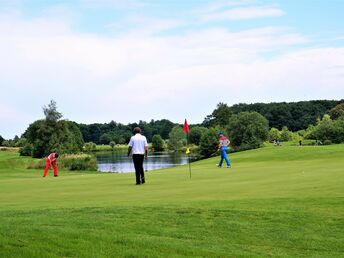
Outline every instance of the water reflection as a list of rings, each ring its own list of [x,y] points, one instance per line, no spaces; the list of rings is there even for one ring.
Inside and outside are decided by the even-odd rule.
[[[127,157],[126,153],[115,151],[113,152],[104,152],[96,154],[97,160],[98,171],[105,172],[115,172],[122,173],[133,172],[135,171],[134,166],[132,161],[132,157]],[[147,160],[144,161],[144,169],[150,171],[148,170],[153,170],[175,166],[182,165],[187,163],[187,156],[183,153],[154,152],[156,153],[150,153]]]

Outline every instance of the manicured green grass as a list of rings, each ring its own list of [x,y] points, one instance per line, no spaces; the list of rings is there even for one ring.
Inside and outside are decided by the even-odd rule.
[[[187,166],[147,172],[145,185],[135,186],[134,174],[88,173],[61,171],[60,177],[54,178],[51,171],[47,178],[42,178],[42,171],[24,169],[33,160],[20,157],[15,153],[0,152],[0,257],[344,257],[344,145],[318,146],[284,146],[272,147],[230,154],[233,169],[217,168],[218,157],[193,163],[191,180]]]

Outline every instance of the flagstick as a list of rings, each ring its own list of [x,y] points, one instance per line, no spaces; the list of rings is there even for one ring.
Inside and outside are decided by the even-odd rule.
[[[191,169],[190,158],[190,154],[188,154],[189,170],[190,176],[190,180],[191,178]]]
[[[187,147],[189,143],[189,129],[186,118],[184,122],[183,130],[186,134],[187,136]],[[188,156],[189,170],[190,176],[190,180],[191,178],[191,172],[190,157],[190,151],[188,147],[186,153]]]
[[[190,178],[191,180],[191,170],[190,157],[190,153],[189,151],[188,156],[189,170]],[[189,134],[187,134],[187,146],[189,143]]]

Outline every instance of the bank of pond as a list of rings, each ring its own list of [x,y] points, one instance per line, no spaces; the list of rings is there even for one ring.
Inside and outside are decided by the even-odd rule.
[[[116,150],[112,151],[106,151],[90,153],[74,154],[62,154],[58,160],[58,168],[74,171],[96,171],[103,172],[124,173],[133,172],[135,171],[131,156],[128,157],[126,152],[122,149]],[[187,164],[188,160],[188,156],[183,152],[150,152],[148,159],[144,163],[144,168],[146,171],[159,169],[182,165]],[[28,166],[29,169],[44,169],[46,164],[46,159],[45,158],[37,160]]]

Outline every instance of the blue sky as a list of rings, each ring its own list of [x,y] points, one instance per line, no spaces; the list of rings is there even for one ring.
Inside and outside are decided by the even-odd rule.
[[[0,59],[2,99],[0,103],[0,135],[7,139],[22,134],[30,123],[43,117],[42,107],[54,99],[66,119],[82,123],[107,122],[113,120],[123,123],[164,119],[182,123],[186,117],[190,123],[201,123],[206,115],[210,114],[220,101],[232,105],[238,103],[293,101],[320,99],[344,99],[344,20],[342,16],[344,1],[334,0],[325,1],[295,0],[221,0],[217,1],[199,0],[168,0],[164,1],[118,0],[82,0],[68,1],[16,0],[10,1],[0,0]]]

